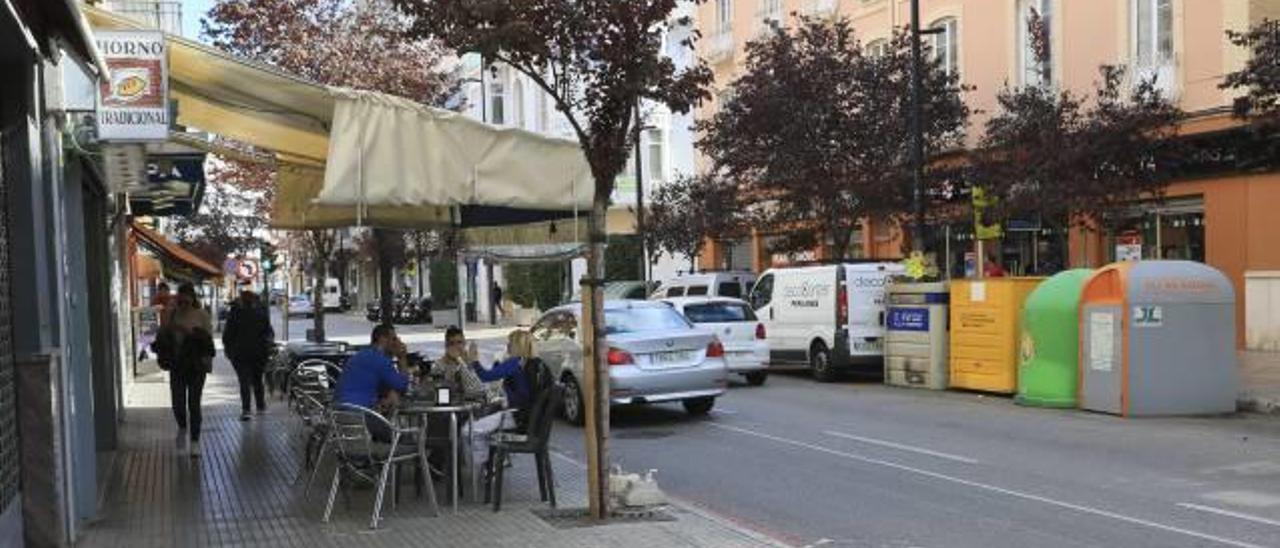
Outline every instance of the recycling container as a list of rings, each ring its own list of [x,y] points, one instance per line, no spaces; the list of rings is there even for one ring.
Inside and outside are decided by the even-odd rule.
[[[885,325],[884,382],[889,385],[944,390],[948,385],[948,346],[947,320],[949,295],[947,282],[927,283],[896,283],[888,286]]]
[[[1009,394],[1016,392],[1020,312],[1027,297],[1044,278],[1036,277],[1010,277],[978,280],[953,280],[951,284],[949,386],[953,388]]]
[[[1042,283],[1028,296],[1023,308],[1018,377],[1018,391],[1015,401],[1020,404],[1030,406],[1064,408],[1076,407],[1077,400],[1079,341],[1079,323],[1078,318],[1081,293],[1085,282],[1093,273],[1093,269],[1073,269],[1056,274]]]
[[[1238,388],[1234,289],[1227,277],[1212,267],[1191,261],[1140,261],[1116,263],[1102,268],[1087,280],[1083,289],[1080,316],[1080,406],[1085,409],[1127,416],[1218,414],[1235,411]]]

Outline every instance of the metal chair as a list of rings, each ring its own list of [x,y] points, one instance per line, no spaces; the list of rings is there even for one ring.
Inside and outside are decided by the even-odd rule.
[[[376,484],[377,488],[370,527],[376,530],[381,520],[381,512],[386,488],[389,481],[395,490],[397,483],[395,479],[397,464],[415,462],[420,468],[424,477],[429,477],[428,451],[419,449],[419,444],[403,442],[402,437],[413,434],[417,430],[398,427],[382,415],[368,408],[349,404],[339,404],[330,412],[331,422],[330,446],[337,462],[323,519],[327,523],[330,519],[334,503],[340,487],[342,477],[346,475]],[[370,425],[390,433],[389,443],[374,441]],[[438,515],[438,506],[433,486],[429,484],[427,488],[429,502],[433,515]]]
[[[505,463],[509,454],[532,454],[535,458],[541,501],[548,501],[552,508],[556,507],[554,479],[549,451],[549,442],[557,408],[563,397],[564,387],[552,385],[539,392],[531,409],[527,432],[523,434],[512,432],[497,432],[490,439],[488,455],[488,468],[486,475],[485,503],[492,499],[494,512],[500,511]]]

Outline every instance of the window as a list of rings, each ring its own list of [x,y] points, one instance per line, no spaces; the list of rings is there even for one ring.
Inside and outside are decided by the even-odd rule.
[[[652,181],[661,181],[665,180],[665,167],[664,149],[665,141],[663,129],[651,129],[646,132],[647,136],[647,140],[648,156],[646,166],[647,180]]]
[[[690,286],[687,291],[686,295],[691,296],[706,296],[708,293],[708,286],[702,285],[697,286]]]
[[[1139,66],[1147,67],[1164,63],[1171,59],[1173,54],[1172,23],[1172,0],[1133,0],[1133,34],[1134,40],[1133,49],[1134,61]]]
[[[949,17],[937,21],[930,25],[930,29],[939,29],[940,33],[931,35],[932,43],[932,50],[935,57],[939,59],[944,70],[948,75],[957,73],[959,69],[958,30],[957,18]]]
[[[513,83],[512,124],[517,127],[525,128],[524,103],[524,86],[522,80],[518,79]]]
[[[752,322],[757,320],[756,315],[747,305],[729,302],[715,302],[703,304],[689,305],[684,307],[685,316],[694,324],[705,323]]]
[[[643,306],[645,307],[609,309],[605,315],[605,330],[608,335],[623,333],[670,330],[675,329],[687,329],[692,326],[685,318],[669,306]]]
[[[1019,47],[1019,66],[1022,85],[1038,86],[1051,84],[1053,78],[1051,40],[1052,18],[1051,5],[1053,0],[1019,0],[1018,18],[1016,22]]]
[[[782,20],[782,4],[781,0],[760,0],[760,3],[758,15],[761,23],[762,30],[768,28],[771,21],[781,24]]]
[[[489,112],[488,123],[499,125],[503,125],[506,123],[505,110],[505,85],[495,77],[495,81],[491,82],[489,88]]]
[[[668,288],[666,293],[666,297],[679,297],[684,296],[685,292],[685,288],[682,286],[677,286]]]
[[[723,282],[719,284],[717,295],[727,297],[733,297],[737,298],[742,296],[742,286],[736,281],[734,282]]]
[[[717,9],[716,16],[718,32],[723,33],[730,32],[732,28],[732,0],[716,0]]]
[[[866,49],[867,54],[872,57],[883,57],[888,51],[888,39],[877,39],[867,44]]]
[[[772,298],[773,280],[773,275],[769,274],[764,276],[757,281],[751,293],[751,303],[753,308],[758,309],[770,304]]]

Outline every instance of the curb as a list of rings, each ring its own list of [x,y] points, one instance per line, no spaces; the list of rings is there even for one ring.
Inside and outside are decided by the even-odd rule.
[[[1237,402],[1238,411],[1271,415],[1280,415],[1280,397],[1272,397],[1244,394],[1239,397]]]

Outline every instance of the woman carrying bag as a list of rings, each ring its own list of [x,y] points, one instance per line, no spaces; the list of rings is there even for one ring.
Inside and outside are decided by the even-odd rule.
[[[189,454],[194,458],[200,455],[200,436],[202,419],[201,400],[205,381],[212,368],[212,360],[215,350],[212,334],[212,322],[209,313],[201,308],[194,286],[184,282],[179,288],[171,308],[166,311],[160,334],[157,335],[156,349],[161,365],[169,371],[173,413],[179,430],[176,441],[179,451],[189,438]]]

